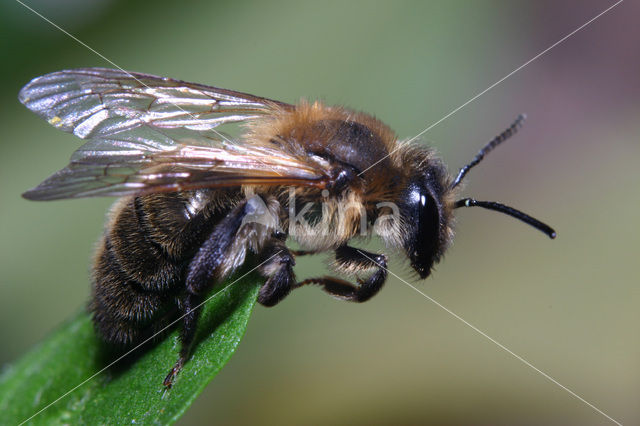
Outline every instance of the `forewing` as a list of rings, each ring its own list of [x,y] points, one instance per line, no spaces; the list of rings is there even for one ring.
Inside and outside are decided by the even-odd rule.
[[[115,196],[136,195],[153,192],[163,192],[205,188],[219,188],[246,184],[265,185],[325,186],[328,174],[326,167],[323,163],[271,148],[222,144],[222,147],[205,147],[196,145],[176,144],[172,149],[154,149],[124,141],[94,139],[88,142],[75,152],[69,165],[23,195],[26,199],[45,200],[98,196]]]
[[[245,121],[271,112],[275,108],[293,108],[291,105],[243,93],[156,76],[102,68],[82,68],[51,73],[34,79],[21,90],[19,98],[23,104],[55,126],[84,139],[104,138],[118,133],[120,139],[135,139],[140,131],[157,130],[181,128],[200,135],[217,134],[215,128],[222,124]]]
[[[89,141],[74,153],[68,166],[50,177],[37,187],[25,193],[25,198],[40,200],[112,195],[120,196],[153,192],[222,187],[245,184],[324,185],[328,171],[320,159],[312,161],[302,153],[287,152],[283,149],[254,146],[247,141],[233,142],[217,130],[218,126],[229,123],[238,123],[274,113],[277,109],[293,109],[291,105],[243,93],[156,76],[101,68],[87,68],[56,72],[34,79],[21,90],[19,100],[54,126]]]

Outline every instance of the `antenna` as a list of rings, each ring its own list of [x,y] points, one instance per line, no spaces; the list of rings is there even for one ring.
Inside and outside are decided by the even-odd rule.
[[[497,202],[485,201],[479,201],[469,198],[466,198],[456,201],[454,208],[479,206],[491,210],[497,211],[506,214],[526,223],[544,233],[552,239],[556,238],[556,233],[554,229],[542,222],[516,209]]]
[[[520,114],[513,123],[513,124],[493,139],[482,148],[470,163],[461,168],[451,187],[451,189],[455,188],[462,180],[469,171],[469,170],[475,166],[491,151],[500,144],[516,134],[519,129],[521,128],[523,123],[526,118],[526,114]]]

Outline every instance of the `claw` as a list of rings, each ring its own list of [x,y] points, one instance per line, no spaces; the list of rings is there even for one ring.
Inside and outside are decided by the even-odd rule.
[[[163,384],[167,390],[171,388],[177,375],[181,370],[183,366],[183,361],[181,358],[170,371],[163,381]]]

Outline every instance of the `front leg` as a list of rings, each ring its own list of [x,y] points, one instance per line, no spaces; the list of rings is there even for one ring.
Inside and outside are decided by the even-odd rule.
[[[338,278],[330,277],[312,278],[296,283],[295,275],[292,268],[295,263],[292,253],[280,242],[271,246],[264,256],[271,259],[261,269],[261,273],[268,279],[260,290],[258,301],[265,306],[274,306],[289,294],[291,290],[308,284],[318,284],[322,286],[324,291],[337,298],[355,302],[363,302],[371,298],[382,288],[387,276],[387,256],[375,254],[348,246],[342,246],[335,251],[336,257],[336,269],[352,274],[374,270],[367,280],[358,279],[358,286]]]
[[[291,253],[295,256],[304,256],[311,255],[319,253],[318,252],[314,250],[290,250]]]
[[[345,272],[353,274],[360,272],[366,272],[373,269],[373,273],[365,280],[358,278],[358,286],[339,278],[329,277],[313,278],[307,279],[297,284],[297,287],[308,284],[318,284],[322,286],[324,291],[337,298],[355,302],[363,302],[368,300],[376,294],[383,286],[387,276],[387,257],[383,254],[376,254],[344,245],[335,251],[336,259],[336,268]]]

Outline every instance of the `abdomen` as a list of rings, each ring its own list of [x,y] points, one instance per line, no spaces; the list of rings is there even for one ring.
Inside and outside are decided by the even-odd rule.
[[[215,193],[208,191],[156,194],[122,199],[115,204],[95,257],[92,276],[92,299],[90,305],[96,329],[107,342],[127,345],[138,342],[158,331],[174,318],[178,309],[177,298],[184,289],[184,276],[188,264],[223,212],[223,208],[215,209]]]

